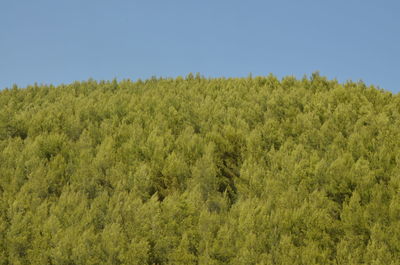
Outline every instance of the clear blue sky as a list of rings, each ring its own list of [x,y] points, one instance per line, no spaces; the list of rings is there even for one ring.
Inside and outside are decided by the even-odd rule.
[[[272,73],[278,76],[293,75],[300,77],[318,70],[321,74],[341,81],[362,79],[366,82],[394,92],[400,92],[400,1],[396,0],[337,0],[333,1],[309,0],[264,1],[208,0],[197,1],[151,0],[133,1],[109,0],[12,0],[0,2],[0,88],[11,87],[14,83],[23,87],[34,82],[49,84],[69,83],[75,80],[125,78],[135,79],[155,76],[172,77],[198,72],[207,77],[261,75]]]

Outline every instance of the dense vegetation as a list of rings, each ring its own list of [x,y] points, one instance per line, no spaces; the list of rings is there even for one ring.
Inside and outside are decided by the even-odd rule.
[[[99,82],[92,80],[57,86],[32,86],[22,89],[16,87],[0,91],[0,264],[244,264],[399,264],[400,256],[400,96],[359,83],[330,81],[316,73],[300,80],[290,77],[279,80],[273,76],[224,79],[208,79],[190,74],[186,78]]]

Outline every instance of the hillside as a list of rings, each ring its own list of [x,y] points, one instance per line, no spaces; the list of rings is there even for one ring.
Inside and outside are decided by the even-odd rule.
[[[400,259],[400,96],[359,83],[348,82],[343,84],[316,74],[299,80],[289,76],[281,80],[273,76],[261,77],[208,79],[195,75],[173,79],[154,78],[144,81],[89,81],[57,86],[31,86],[21,89],[16,87],[0,91],[0,264],[220,264],[397,264]]]

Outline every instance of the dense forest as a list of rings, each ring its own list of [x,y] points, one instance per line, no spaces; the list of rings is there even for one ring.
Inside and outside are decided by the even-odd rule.
[[[400,264],[400,96],[359,82],[337,82],[315,73],[301,79],[290,77],[279,79],[274,76],[238,78],[205,78],[199,75],[174,78],[152,78],[147,80],[97,81],[91,80],[64,85],[34,85],[23,88],[14,87],[0,91],[0,264],[55,264],[59,265],[86,264],[211,264],[263,265],[270,264]]]

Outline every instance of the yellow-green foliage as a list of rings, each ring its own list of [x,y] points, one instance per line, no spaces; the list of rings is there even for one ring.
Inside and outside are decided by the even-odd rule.
[[[360,83],[330,81],[316,73],[309,78],[297,79],[290,77],[279,80],[273,76],[261,77],[208,79],[195,75],[173,79],[153,78],[145,81],[97,82],[92,80],[57,86],[31,86],[23,89],[15,88],[0,91],[0,264],[215,264],[305,264],[399,264],[400,258],[400,96]]]

